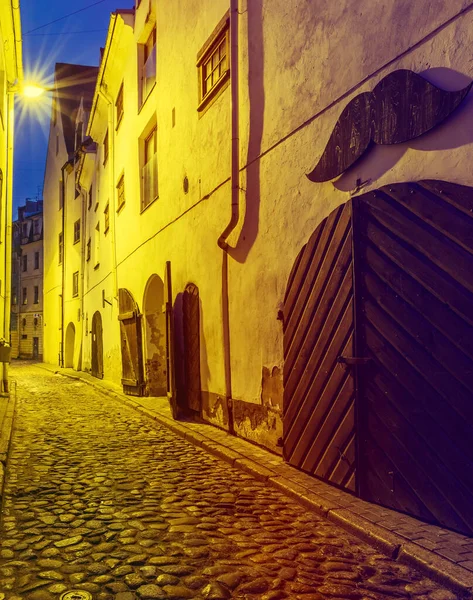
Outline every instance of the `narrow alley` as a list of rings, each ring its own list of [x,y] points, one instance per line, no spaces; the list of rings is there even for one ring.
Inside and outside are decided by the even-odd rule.
[[[9,600],[53,600],[69,590],[84,590],[98,600],[168,599],[205,598],[216,600],[229,598],[321,600],[325,598],[378,600],[398,597],[425,600],[454,600],[457,596],[404,565],[395,562],[262,483],[216,459],[130,408],[78,381],[72,381],[32,365],[12,369],[18,384],[17,414],[8,462],[1,535],[0,597]]]

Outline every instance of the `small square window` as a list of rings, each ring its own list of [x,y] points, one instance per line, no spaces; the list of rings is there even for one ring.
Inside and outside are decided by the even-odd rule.
[[[125,203],[125,186],[124,173],[120,178],[116,187],[117,187],[117,212],[121,210]]]
[[[227,15],[219,24],[216,29],[198,55],[197,65],[199,72],[199,103],[198,110],[202,110],[207,105],[211,98],[215,97],[218,91],[223,89],[225,83],[229,81],[230,70],[229,69],[229,20]]]
[[[109,152],[109,137],[108,139],[109,134],[108,129],[107,131],[104,138],[103,145],[103,165],[105,165],[107,161]]]
[[[24,254],[22,257],[22,271],[25,272],[27,271],[27,254]]]
[[[80,219],[78,219],[78,220],[74,222],[74,233],[73,242],[74,244],[80,241]]]
[[[123,83],[122,83],[119,90],[115,104],[116,110],[116,128],[118,129],[124,114],[123,91]]]
[[[108,202],[104,210],[104,234],[106,234],[108,232],[109,228],[109,204]]]
[[[72,296],[74,297],[78,296],[79,290],[79,272],[77,271],[73,273],[73,277]]]

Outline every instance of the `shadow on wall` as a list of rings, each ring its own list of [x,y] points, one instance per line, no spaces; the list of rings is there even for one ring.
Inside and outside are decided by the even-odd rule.
[[[246,204],[243,225],[235,248],[228,251],[237,262],[244,263],[258,234],[259,224],[260,194],[260,156],[264,122],[265,97],[264,88],[264,54],[262,16],[263,6],[263,0],[252,0],[248,4],[247,10],[248,28],[248,77],[249,99],[249,135],[246,162],[249,166],[247,167],[246,192]]]
[[[415,150],[424,152],[454,149],[473,143],[473,127],[465,127],[465,123],[473,123],[473,92],[470,93],[448,118],[428,132],[415,139],[403,143],[392,145],[380,145],[372,144],[368,151],[351,167],[333,183],[334,187],[341,191],[348,192],[354,190],[357,186],[357,180],[375,182],[396,165],[410,148]],[[471,82],[470,78],[463,74],[448,68],[433,68],[420,73],[424,78],[436,86],[448,91],[456,91],[464,88]]]

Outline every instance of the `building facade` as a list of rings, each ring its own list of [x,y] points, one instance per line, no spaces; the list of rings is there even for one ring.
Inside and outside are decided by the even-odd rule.
[[[473,430],[470,329],[473,310],[471,212],[473,205],[470,132],[473,107],[469,85],[473,75],[468,55],[473,15],[461,0],[433,6],[431,2],[343,3],[217,1],[160,3],[141,0],[134,11],[116,11],[112,16],[92,101],[75,119],[76,131],[88,123],[72,165],[76,183],[65,191],[64,202],[73,215],[66,225],[64,292],[63,364],[121,384],[128,395],[169,396],[175,416],[193,415],[279,453],[293,466],[368,499],[461,531],[473,532],[473,481],[454,465],[473,463],[469,439]],[[60,356],[61,331],[46,321],[45,357],[52,363]],[[52,186],[44,197],[53,204],[51,229],[64,218]],[[54,235],[50,253],[46,253],[46,272],[57,267],[60,248]],[[57,183],[57,169],[46,178]],[[442,451],[431,441],[442,437]]]
[[[8,343],[10,338],[11,274],[12,220],[13,160],[14,114],[14,95],[21,85],[23,78],[20,11],[18,3],[8,0],[0,4],[0,337]],[[6,363],[2,363],[2,392],[6,392],[8,376]]]
[[[18,219],[13,222],[12,271],[11,354],[12,358],[24,358],[42,360],[43,350],[43,201],[26,199],[26,204],[18,209]]]

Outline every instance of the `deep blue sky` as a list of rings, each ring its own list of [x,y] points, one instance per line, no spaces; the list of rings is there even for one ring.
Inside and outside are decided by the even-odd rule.
[[[74,2],[65,2],[61,0],[21,0],[20,7],[21,12],[23,43],[23,59],[25,76],[33,72],[40,72],[47,83],[52,83],[55,62],[63,62],[99,66],[100,48],[105,42],[110,13],[119,8],[132,8],[135,0],[78,0]],[[13,200],[14,206],[12,218],[16,219],[16,207],[22,205],[27,197],[34,198],[42,193],[46,152],[49,130],[50,106],[50,93],[32,110],[26,108],[22,101],[17,100],[15,109],[16,123]],[[29,33],[31,30],[96,3],[97,4],[57,22]]]

